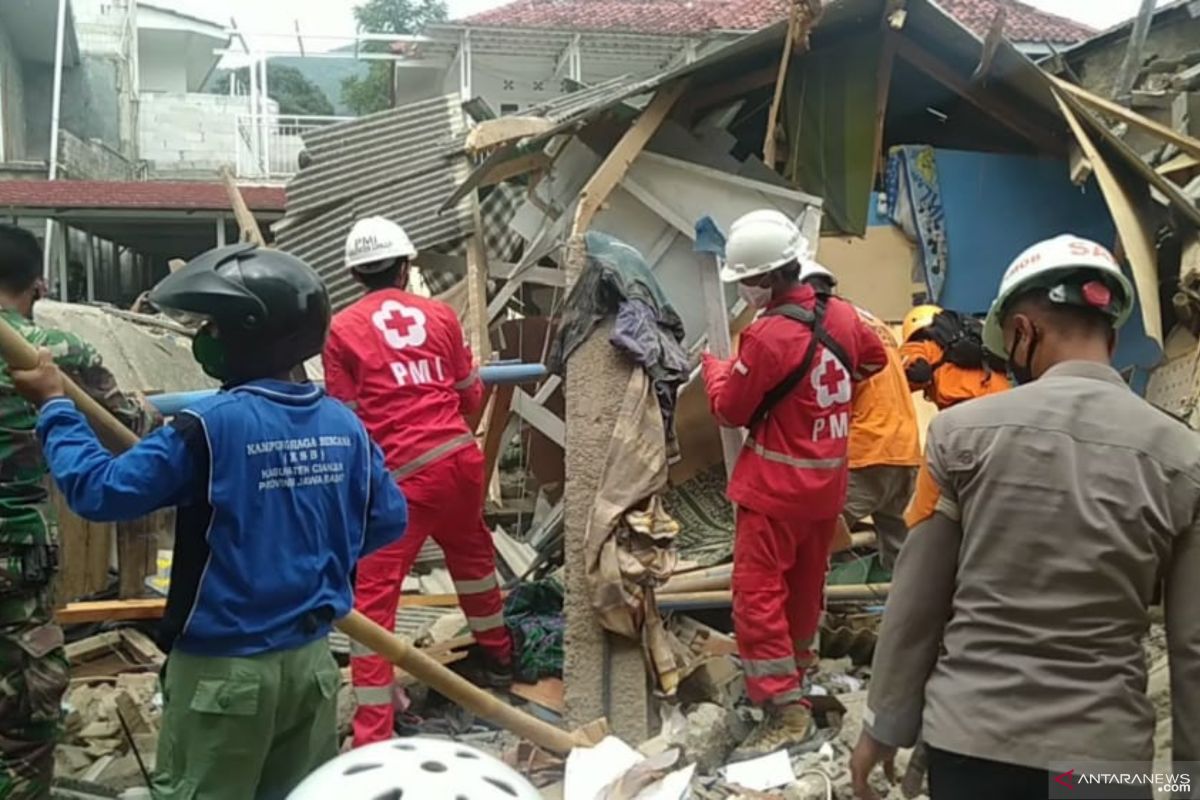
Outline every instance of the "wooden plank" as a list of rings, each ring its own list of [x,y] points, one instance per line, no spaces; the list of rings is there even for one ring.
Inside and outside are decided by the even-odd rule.
[[[565,687],[561,678],[551,678],[543,678],[537,684],[530,684],[514,683],[509,690],[510,694],[562,715],[566,713],[565,694]]]
[[[514,410],[520,417],[560,446],[565,447],[566,430],[564,421],[543,406],[537,404],[526,392],[518,388],[514,393]]]
[[[532,172],[549,169],[552,163],[551,157],[542,152],[536,152],[498,163],[493,169],[489,170],[480,182],[481,187],[491,186],[516,177]]]
[[[660,89],[650,103],[625,133],[591,177],[581,192],[572,228],[572,235],[580,235],[586,232],[596,214],[657,130],[688,85],[688,79],[683,79]]]
[[[110,653],[114,650],[121,641],[121,633],[117,631],[110,631],[66,644],[64,649],[68,662],[72,664],[79,664],[95,658],[100,655]]]
[[[61,569],[58,575],[56,593],[60,599],[69,601],[101,591],[107,587],[112,533],[114,526],[110,523],[92,523],[72,513],[58,488],[52,485],[50,491],[55,514],[58,521]]]
[[[61,625],[68,625],[92,622],[151,619],[162,618],[167,601],[163,598],[145,599],[119,600],[68,603],[55,611],[55,619]]]
[[[1145,227],[1133,201],[1104,159],[1079,120],[1060,94],[1056,91],[1055,98],[1084,154],[1092,164],[1099,185],[1115,224],[1133,273],[1146,334],[1161,345],[1163,341],[1158,285],[1156,250],[1151,232]]]
[[[123,599],[141,596],[146,592],[145,578],[156,572],[157,542],[157,531],[161,516],[157,513],[140,519],[116,524],[116,530],[118,549],[119,597]]]
[[[1077,186],[1082,186],[1090,178],[1093,173],[1093,169],[1089,160],[1084,156],[1082,151],[1078,144],[1073,142],[1069,147],[1069,172],[1072,183]]]
[[[1019,108],[1001,99],[992,92],[972,86],[969,81],[944,62],[905,36],[895,34],[897,54],[907,62],[957,94],[963,99],[1014,133],[1036,145],[1045,152],[1062,153],[1066,145],[1036,125],[1027,121],[1027,114]]]
[[[792,1],[783,49],[780,57],[772,101],[769,108],[763,147],[763,160],[768,168],[775,169],[777,164],[776,153],[777,145],[776,132],[779,110],[781,106],[787,77],[787,72],[799,32],[800,16],[798,3]]]
[[[483,439],[484,471],[485,483],[491,479],[502,451],[503,439],[512,406],[513,397],[516,387],[511,385],[496,386],[493,396]]]
[[[232,172],[228,166],[223,166],[220,171],[221,180],[224,185],[229,198],[232,209],[240,230],[241,241],[249,242],[261,247],[265,247],[265,240],[256,220],[244,200],[238,188]]]
[[[468,132],[465,143],[466,152],[474,155],[497,146],[544,133],[554,127],[554,121],[541,117],[517,116],[505,116],[478,123]]]
[[[1089,107],[1110,115],[1162,140],[1175,145],[1184,152],[1194,157],[1200,158],[1200,140],[1177,131],[1156,121],[1130,110],[1119,104],[1096,95],[1080,87],[1053,76],[1049,76],[1055,87],[1071,95]]]
[[[739,99],[752,92],[771,85],[778,78],[778,67],[769,66],[750,73],[742,74],[731,80],[712,86],[696,98],[688,102],[688,111],[693,115],[727,102]]]

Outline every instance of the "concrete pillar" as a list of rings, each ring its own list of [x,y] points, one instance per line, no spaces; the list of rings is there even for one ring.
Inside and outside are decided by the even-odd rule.
[[[86,282],[86,298],[87,302],[94,302],[96,298],[95,286],[96,248],[96,241],[93,234],[89,232],[87,236],[85,256]]]
[[[614,733],[634,744],[650,737],[650,697],[647,672],[640,643],[607,633],[599,625],[586,588],[584,565],[584,532],[595,501],[604,460],[632,366],[607,342],[612,323],[606,321],[572,354],[566,369],[566,431],[565,562],[566,571],[564,679],[568,721],[575,726],[606,716]],[[573,284],[583,266],[583,240],[575,239],[569,247],[567,257],[568,282]]]

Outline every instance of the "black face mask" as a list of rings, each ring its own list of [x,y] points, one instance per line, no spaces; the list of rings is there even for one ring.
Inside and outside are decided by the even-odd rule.
[[[1035,354],[1040,338],[1037,328],[1034,327],[1027,350],[1025,364],[1018,364],[1011,355],[1008,360],[1008,371],[1013,381],[1018,385],[1028,384],[1034,380],[1032,369]],[[1015,354],[1023,338],[1023,334],[1018,329],[1009,353]]]

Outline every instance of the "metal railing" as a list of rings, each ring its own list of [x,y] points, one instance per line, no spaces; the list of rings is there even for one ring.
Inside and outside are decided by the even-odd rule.
[[[236,165],[237,177],[264,180],[285,180],[299,171],[299,154],[303,148],[302,133],[353,118],[333,116],[265,115],[238,114],[235,119]]]

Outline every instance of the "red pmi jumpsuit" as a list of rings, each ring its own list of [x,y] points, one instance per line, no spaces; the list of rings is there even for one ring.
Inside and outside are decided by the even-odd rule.
[[[510,665],[513,647],[502,615],[502,600],[495,574],[494,545],[482,516],[484,489],[483,458],[464,416],[479,408],[484,390],[457,317],[447,304],[396,289],[373,291],[334,317],[323,355],[327,392],[354,409],[384,453],[387,463],[409,503],[409,528],[404,538],[361,560],[356,570],[355,609],[391,631],[403,582],[426,538],[430,536],[442,547],[462,608],[477,642],[496,663]],[[393,737],[393,666],[382,658],[352,646],[351,671],[358,706],[354,721],[355,747]]]
[[[851,360],[852,375],[825,346],[819,344],[807,375],[751,430],[737,462],[727,492],[737,509],[732,593],[735,634],[751,701],[760,705],[784,705],[802,701],[801,671],[815,660],[812,650],[820,622],[829,548],[845,498],[848,477],[847,450],[853,383],[884,367],[887,354],[875,333],[862,321],[852,305],[837,298],[829,298],[823,326]],[[736,359],[724,362],[706,354],[702,369],[714,416],[726,427],[748,427],[765,395],[801,365],[812,334],[808,325],[783,316],[762,316],[742,333]],[[810,285],[801,285],[771,303],[768,309],[787,303],[813,308],[816,298]]]

